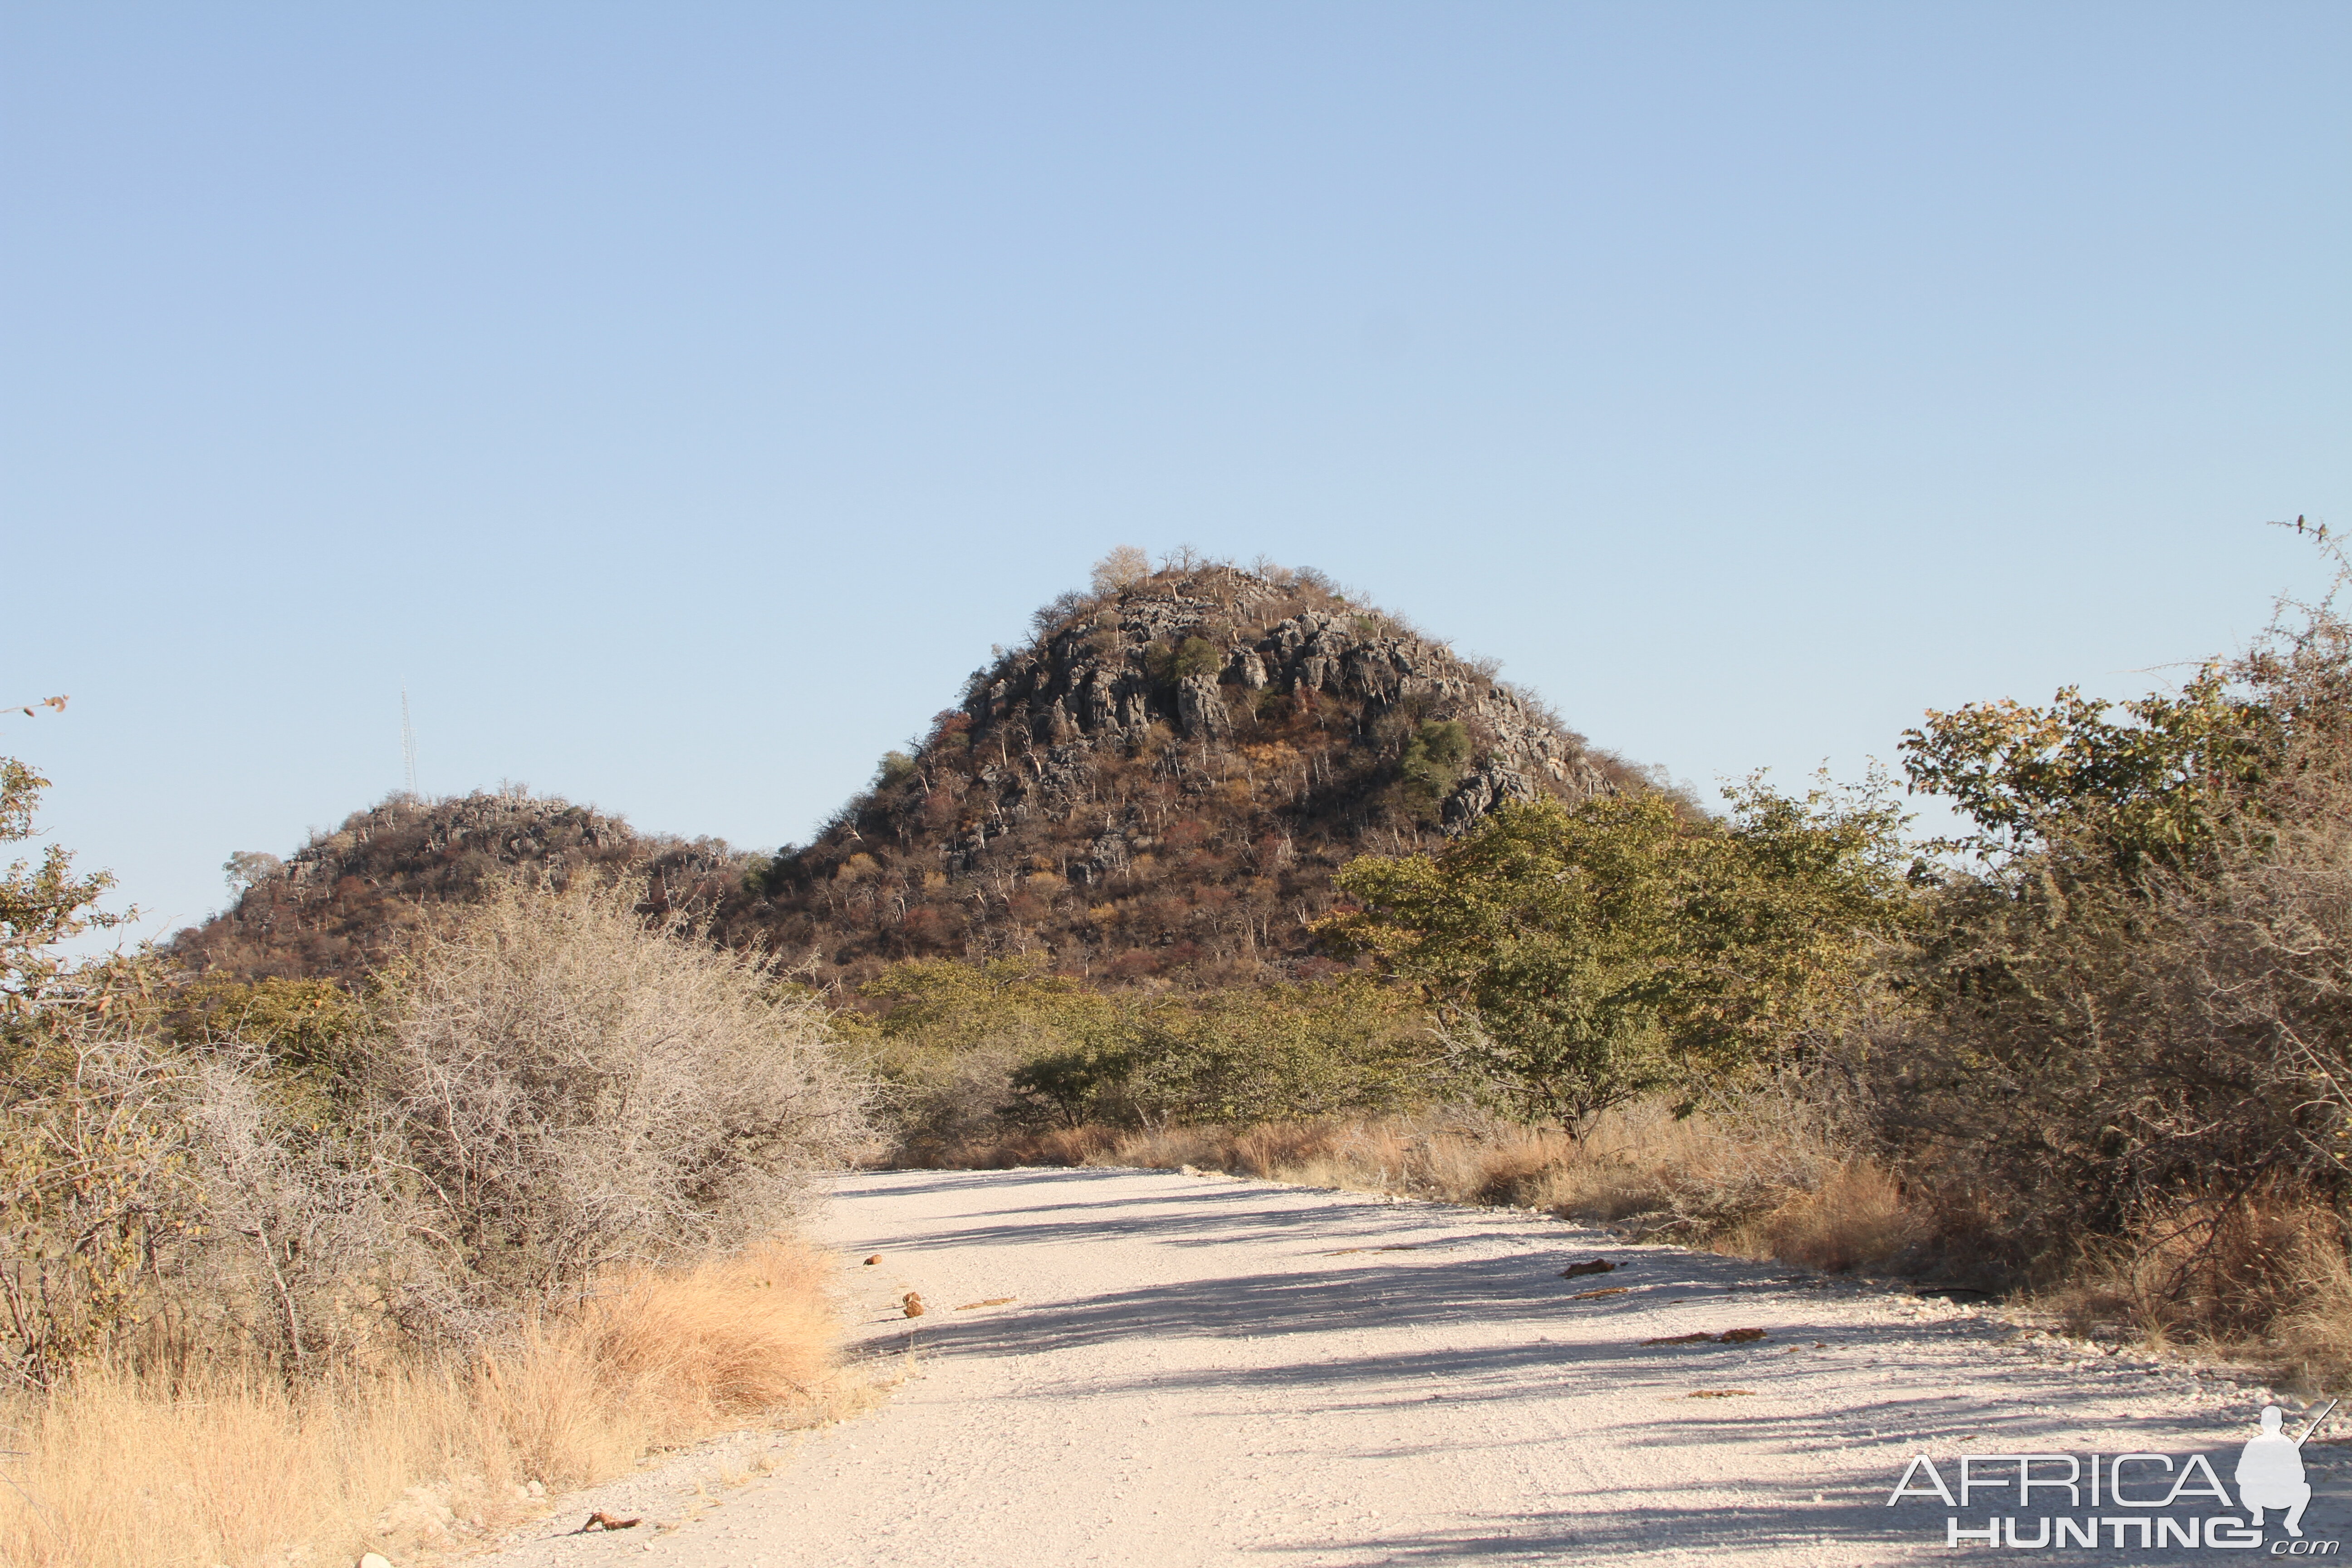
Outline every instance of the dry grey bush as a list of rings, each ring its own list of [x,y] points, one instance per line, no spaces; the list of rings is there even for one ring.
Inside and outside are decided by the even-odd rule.
[[[394,1129],[370,1107],[324,1124],[303,1118],[304,1102],[288,1097],[267,1056],[251,1043],[229,1037],[191,1055],[179,1079],[185,1089],[179,1113],[203,1220],[200,1232],[168,1249],[157,1270],[179,1276],[166,1295],[181,1315],[181,1339],[194,1345],[240,1340],[299,1369],[316,1357],[346,1360],[386,1349],[385,1308],[395,1294],[429,1273],[434,1256],[422,1244],[434,1231]]]
[[[2352,780],[2345,780],[2337,800],[2280,824],[2261,850],[2231,857],[2232,863],[2208,882],[2169,889],[2165,902],[2179,939],[2143,968],[2181,1035],[2247,1059],[2247,1084],[2267,1103],[2265,1163],[2341,1192],[2352,1169]]]
[[[1151,569],[1148,555],[1140,548],[1130,545],[1120,545],[1114,548],[1093,565],[1090,582],[1096,594],[1107,595],[1118,593],[1150,574]]]
[[[512,878],[424,931],[386,983],[376,1083],[431,1207],[441,1215],[436,1271],[409,1287],[403,1313],[415,1328],[465,1337],[483,1332],[517,1301],[551,1305],[581,1290],[598,1270],[615,1264],[667,1262],[739,1246],[770,1226],[806,1194],[813,1172],[844,1162],[866,1132],[866,1089],[834,1056],[825,1013],[814,1000],[781,984],[761,960],[709,946],[679,918],[646,921],[627,886],[577,886],[561,895]]]
[[[11,1244],[0,1265],[6,1349],[17,1381],[49,1386],[78,1363],[134,1348],[184,1363],[192,1354],[257,1350],[297,1366],[312,1353],[351,1349],[350,1337],[367,1321],[358,1298],[397,1270],[405,1235],[396,1152],[381,1131],[300,1123],[259,1051],[239,1041],[181,1051],[106,1013],[53,1011],[43,1018],[43,1047],[56,1071],[19,1078],[0,1113],[0,1209]]]
[[[79,1362],[110,1350],[142,1322],[152,1302],[151,1280],[158,1251],[200,1223],[198,1194],[184,1174],[187,1140],[178,1114],[186,1096],[185,1074],[141,1037],[94,1016],[90,1026],[50,1031],[38,1037],[39,1058],[26,1048],[16,1053],[0,1107],[0,1300],[6,1320],[0,1331],[13,1381],[41,1386],[52,1384]]]
[[[378,1361],[407,1342],[474,1343],[509,1334],[530,1311],[583,1295],[597,1271],[615,1265],[689,1262],[758,1239],[788,1216],[818,1168],[839,1163],[866,1135],[864,1081],[835,1062],[825,1014],[750,958],[719,952],[677,921],[643,919],[628,885],[549,891],[516,880],[429,927],[378,991],[377,1037],[361,1055],[364,1077],[331,1098],[235,1034],[177,1041],[141,1025],[136,1008],[50,1008],[12,1049],[0,1109],[0,1349],[18,1382],[50,1386],[76,1364],[127,1351],[184,1365],[192,1358],[264,1354],[289,1372]]]

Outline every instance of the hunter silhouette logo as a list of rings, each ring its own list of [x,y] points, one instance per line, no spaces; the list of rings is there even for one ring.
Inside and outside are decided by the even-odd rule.
[[[2284,1524],[2290,1537],[2302,1538],[2301,1521],[2313,1490],[2305,1475],[2301,1447],[2336,1403],[2332,1402],[2306,1426],[2303,1434],[2291,1441],[2283,1434],[2284,1414],[2276,1405],[2265,1406],[2260,1417],[2262,1433],[2246,1444],[2233,1476],[2240,1489],[2240,1504],[2251,1512],[2252,1528],[2262,1528],[2265,1510],[2286,1509]]]
[[[2253,1551],[2264,1545],[2265,1514],[2278,1512],[2285,1537],[2270,1544],[2272,1556],[2334,1556],[2338,1542],[2305,1540],[2302,1521],[2312,1498],[2302,1447],[2336,1405],[2332,1400],[2294,1438],[2285,1435],[2284,1412],[2274,1404],[2261,1411],[2258,1434],[2245,1443],[2231,1476],[2238,1493],[2234,1500],[2208,1456],[2194,1453],[2183,1460],[2148,1451],[2121,1454],[2000,1453],[1959,1455],[1951,1479],[1924,1452],[1911,1458],[1887,1501],[1890,1508],[1907,1500],[1934,1499],[1947,1507],[1945,1544],[2031,1549],[2072,1546],[2150,1551],[2192,1548]],[[1967,1513],[1984,1491],[2016,1509],[1974,1523]],[[2061,1501],[2066,1514],[2036,1514],[2028,1510]],[[2201,1504],[2213,1511],[2187,1518],[2174,1512]]]

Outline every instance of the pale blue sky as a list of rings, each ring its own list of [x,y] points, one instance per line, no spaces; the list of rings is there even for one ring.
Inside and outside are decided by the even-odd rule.
[[[404,679],[429,793],[524,780],[664,829],[766,847],[803,836],[1105,548],[1124,542],[1318,565],[1538,689],[1596,742],[1702,784],[1759,765],[1856,773],[1926,707],[2083,684],[2121,694],[2257,629],[2274,591],[2318,582],[2308,550],[2258,525],[2299,511],[2350,524],[2352,5],[0,5],[0,521],[8,581],[0,701],[72,692],[63,718],[0,719],[0,744],[55,775],[47,826],[171,927],[217,908],[230,850],[278,851],[397,786]]]

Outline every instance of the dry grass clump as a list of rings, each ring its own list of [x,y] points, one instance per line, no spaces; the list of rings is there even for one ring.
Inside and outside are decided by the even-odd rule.
[[[633,1272],[576,1309],[530,1324],[513,1349],[495,1355],[415,1357],[385,1371],[291,1383],[259,1361],[138,1370],[89,1366],[47,1394],[22,1393],[0,1405],[9,1449],[0,1492],[0,1560],[14,1568],[147,1568],[165,1563],[256,1567],[350,1560],[371,1549],[406,1562],[457,1547],[532,1507],[531,1483],[560,1489],[614,1475],[651,1449],[693,1440],[742,1419],[821,1409],[834,1331],[822,1256],[796,1243],[775,1242],[686,1270]]]
[[[2128,1324],[2159,1342],[2179,1343],[2210,1354],[2258,1363],[2313,1386],[2339,1386],[2352,1372],[2352,1266],[2347,1266],[2347,1222],[2333,1209],[2280,1188],[2222,1202],[2208,1198],[2183,1198],[2154,1209],[2136,1226],[2131,1237],[2090,1250],[2077,1276],[2055,1294],[2053,1301],[2078,1331],[2114,1331]]]
[[[1664,1103],[1645,1102],[1606,1112],[1582,1140],[1460,1109],[1375,1119],[1289,1121],[1232,1129],[1207,1125],[1126,1131],[1097,1126],[1030,1133],[959,1147],[942,1164],[987,1169],[1025,1163],[1211,1169],[1280,1181],[1475,1205],[1514,1205],[1547,1210],[1566,1218],[1617,1226],[1631,1234],[1835,1271],[1884,1269],[1921,1257],[1932,1226],[1884,1167],[1840,1150],[1827,1131],[1801,1116],[1674,1116]]]
[[[1832,1272],[1878,1269],[1917,1253],[1931,1233],[1928,1218],[1906,1203],[1901,1186],[1888,1172],[1873,1163],[1854,1161],[1835,1167],[1811,1189],[1796,1191],[1769,1214],[1738,1230],[1733,1250]]]

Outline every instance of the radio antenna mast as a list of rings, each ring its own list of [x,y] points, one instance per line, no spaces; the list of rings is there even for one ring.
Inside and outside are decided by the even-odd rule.
[[[417,795],[415,745],[408,696],[404,683],[401,689],[402,741],[405,793],[414,799]]]

